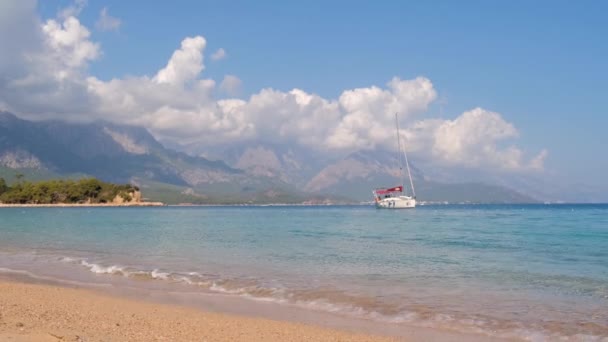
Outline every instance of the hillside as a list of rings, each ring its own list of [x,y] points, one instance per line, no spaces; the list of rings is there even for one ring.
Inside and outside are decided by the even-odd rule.
[[[146,130],[142,128],[101,122],[78,124],[55,121],[34,122],[23,120],[8,112],[0,112],[0,174],[10,182],[16,173],[23,173],[29,181],[60,178],[75,179],[91,176],[110,182],[132,183],[142,188],[146,197],[171,203],[229,204],[238,203],[275,203],[279,202],[296,203],[318,200],[318,196],[301,191],[280,179],[257,174],[249,174],[242,170],[227,165],[222,161],[214,161],[165,148]]]
[[[383,151],[359,151],[328,165],[309,181],[305,188],[312,191],[331,193],[339,193],[345,196],[361,201],[365,201],[370,199],[371,190],[378,187],[390,187],[398,185],[400,175],[397,158],[394,153]],[[477,203],[525,203],[538,202],[533,198],[505,187],[475,182],[449,183],[434,181],[427,178],[421,170],[412,165],[411,170],[414,181],[417,198],[422,201],[460,203],[460,202]],[[410,185],[406,177],[405,188],[411,195]]]
[[[7,167],[46,170],[61,174],[70,173],[80,173],[93,175],[102,179],[115,182],[128,182],[134,177],[181,185],[196,185],[202,183],[227,182],[242,172],[232,168],[219,161],[211,161],[166,149],[151,136],[146,129],[129,126],[122,126],[101,122],[86,124],[70,124],[55,121],[33,122],[22,120],[11,114],[5,112],[0,114],[0,165]]]
[[[144,128],[103,122],[85,123],[69,123],[57,121],[34,122],[23,120],[8,112],[0,112],[0,174],[10,182],[16,173],[23,173],[29,181],[57,178],[76,179],[93,176],[108,182],[135,184],[141,188],[146,198],[171,203],[224,204],[247,203],[341,203],[369,201],[372,188],[396,185],[399,172],[394,153],[385,151],[359,151],[342,158],[331,159],[308,149],[262,143],[196,149],[196,156],[167,148],[159,142]],[[441,182],[430,179],[413,163],[412,168],[419,200],[439,202],[533,202],[533,199],[502,186],[473,182]]]

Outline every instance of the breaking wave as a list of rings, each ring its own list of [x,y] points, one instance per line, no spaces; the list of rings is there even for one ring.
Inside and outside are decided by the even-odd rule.
[[[531,341],[573,340],[578,341],[608,341],[608,326],[590,323],[564,322],[529,323],[517,321],[508,321],[467,313],[455,312],[451,313],[437,312],[430,308],[419,306],[409,306],[380,300],[376,298],[362,295],[350,294],[335,288],[288,288],[279,285],[269,286],[255,279],[247,278],[223,278],[214,274],[206,274],[194,271],[182,272],[173,272],[157,268],[147,270],[121,265],[105,265],[71,257],[62,257],[59,261],[84,267],[94,274],[119,276],[138,281],[161,281],[193,287],[206,292],[238,296],[252,300],[278,303],[316,311],[333,313],[345,316],[395,324],[406,324],[423,327],[447,329],[461,332],[481,334],[489,336],[520,339]]]

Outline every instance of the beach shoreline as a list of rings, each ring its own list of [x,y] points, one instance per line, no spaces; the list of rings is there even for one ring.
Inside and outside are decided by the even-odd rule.
[[[378,329],[369,329],[375,323],[362,321],[360,326],[353,326],[352,322],[328,323],[323,315],[311,320],[295,320],[288,311],[283,311],[277,304],[265,303],[257,308],[262,310],[258,312],[238,313],[216,309],[215,304],[207,308],[192,306],[183,301],[168,301],[149,293],[145,294],[138,290],[94,288],[21,276],[11,276],[5,273],[0,275],[0,340],[44,342],[49,341],[255,341],[443,341],[469,342],[510,341],[505,339],[431,328],[393,325]],[[214,297],[215,299],[238,305],[229,298]],[[269,316],[267,310],[279,311]],[[319,313],[309,312],[313,316]]]
[[[181,306],[148,302],[113,296],[86,289],[63,287],[37,283],[35,284],[3,279],[0,282],[0,340],[33,341],[204,341],[395,341],[395,338],[362,334],[336,330],[293,322],[275,321],[262,318],[248,317],[203,311]]]
[[[0,214],[0,279],[68,288],[78,288],[127,300],[170,305],[239,317],[250,317],[273,321],[290,322],[351,333],[418,341],[578,340],[601,340],[607,337],[603,243],[606,221],[596,219],[606,208],[521,207],[449,208],[445,210],[378,214],[369,209],[352,207],[321,209],[264,208],[191,210],[187,209],[98,209],[7,209]],[[555,256],[575,237],[582,247],[570,252],[568,267],[560,267],[552,262]],[[586,237],[580,238],[580,229],[569,220],[575,213],[577,222],[588,222]],[[517,262],[537,258],[534,269]]]
[[[54,208],[77,207],[155,207],[166,206],[166,204],[159,202],[135,202],[133,203],[130,202],[126,203],[66,203],[44,204],[10,204],[0,203],[0,208]]]

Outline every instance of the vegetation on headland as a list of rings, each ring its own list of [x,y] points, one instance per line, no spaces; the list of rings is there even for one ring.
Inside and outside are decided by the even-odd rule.
[[[90,204],[116,203],[117,199],[121,202],[131,202],[135,194],[139,192],[139,188],[130,184],[122,185],[103,182],[94,178],[89,178],[77,180],[54,180],[35,182],[22,181],[18,176],[19,181],[9,187],[4,179],[0,177],[0,203],[9,204]]]

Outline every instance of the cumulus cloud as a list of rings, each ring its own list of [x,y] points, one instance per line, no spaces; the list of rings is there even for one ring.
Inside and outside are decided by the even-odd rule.
[[[2,12],[8,17],[15,17],[14,21],[35,24],[33,32],[13,31],[6,32],[4,26],[0,25],[0,36],[9,36],[7,46],[12,46],[11,55],[15,58],[7,63],[0,59],[0,101],[6,109],[21,113],[32,119],[39,119],[55,115],[63,117],[78,113],[86,113],[92,105],[93,100],[87,91],[85,77],[88,64],[100,56],[101,50],[99,44],[90,41],[90,31],[73,16],[63,17],[68,11],[62,11],[58,18],[40,22],[35,14],[35,2],[9,1],[8,12]],[[22,39],[24,35],[30,38],[27,44],[10,43]],[[9,30],[15,27],[9,23]]]
[[[78,69],[86,65],[91,61],[97,59],[100,54],[100,48],[99,44],[89,41],[90,31],[80,23],[78,19],[74,17],[68,17],[62,23],[55,20],[49,20],[41,27],[45,37],[46,51],[49,55],[45,55],[44,58],[49,58],[55,61],[49,61],[65,71]],[[60,78],[68,75],[59,75]]]
[[[78,17],[84,8],[87,6],[88,2],[87,0],[75,0],[71,5],[59,11],[58,15],[59,19],[65,20],[66,19],[72,17]]]
[[[0,64],[0,104],[21,115],[32,119],[57,118],[72,120],[92,120],[99,119],[144,126],[159,138],[183,144],[206,146],[257,140],[305,146],[323,153],[344,153],[360,149],[394,148],[394,114],[398,112],[403,128],[401,134],[410,152],[432,157],[439,163],[476,168],[493,168],[510,171],[541,170],[547,155],[546,150],[531,158],[513,143],[518,135],[517,129],[498,114],[478,107],[452,119],[423,117],[430,104],[438,98],[432,81],[424,77],[409,79],[393,78],[384,85],[345,90],[333,100],[297,88],[287,91],[265,88],[245,99],[234,98],[216,99],[217,89],[233,97],[242,83],[238,77],[228,74],[217,87],[215,80],[203,78],[205,50],[207,43],[203,36],[184,38],[164,67],[151,76],[147,75],[101,80],[87,73],[87,66],[101,55],[101,47],[91,40],[90,33],[74,15],[79,10],[62,11],[59,17],[42,22],[34,20],[35,6],[18,5],[8,9],[37,27],[33,34],[38,38],[36,47],[19,47],[22,73],[18,75],[9,74]],[[226,52],[222,48],[212,55],[212,59],[224,57]],[[14,25],[21,25],[19,20],[14,20]],[[0,21],[0,30],[6,29]],[[0,38],[7,35],[0,31]]]
[[[40,21],[36,14],[36,0],[23,0],[21,1],[0,1],[0,45],[2,50],[0,54],[0,83],[19,77],[25,72],[24,67],[24,53],[35,54],[39,54],[41,45],[42,35],[40,28]]]
[[[434,140],[431,150],[434,156],[447,163],[472,167],[481,167],[487,165],[501,169],[511,170],[534,169],[542,169],[543,161],[546,156],[547,152],[543,151],[529,162],[524,161],[524,152],[513,145],[502,149],[498,147],[498,142],[516,138],[519,132],[512,124],[505,121],[500,114],[479,108],[475,108],[462,114],[454,120],[444,120],[434,131]]]
[[[174,85],[183,85],[185,82],[193,80],[198,77],[204,68],[203,61],[203,51],[206,45],[206,40],[200,36],[186,38],[182,41],[180,49],[175,51],[166,66],[157,73],[154,79],[159,83],[166,83]]]
[[[211,59],[214,61],[218,61],[223,59],[227,57],[227,53],[226,52],[223,48],[220,48],[214,52],[211,56]]]
[[[121,20],[108,14],[108,10],[105,6],[101,11],[98,19],[95,25],[98,31],[117,31],[120,27],[122,23]]]
[[[236,94],[237,96],[240,91],[240,89],[242,85],[242,81],[237,77],[233,75],[226,75],[222,81],[220,85],[220,90],[224,91],[226,94],[235,96]]]
[[[407,119],[416,114],[426,111],[429,105],[437,96],[431,81],[423,76],[412,80],[402,80],[398,78],[393,78],[384,89],[375,86],[344,91],[340,97],[338,102],[344,114],[334,132],[327,139],[328,146],[335,148],[346,148],[353,146],[360,148],[374,148],[378,144],[386,144],[394,141],[394,136],[390,134],[394,129],[394,114],[398,113],[403,118]]]
[[[544,162],[548,155],[548,151],[546,149],[542,149],[535,157],[531,159],[527,167],[533,170],[542,171],[544,170]]]

